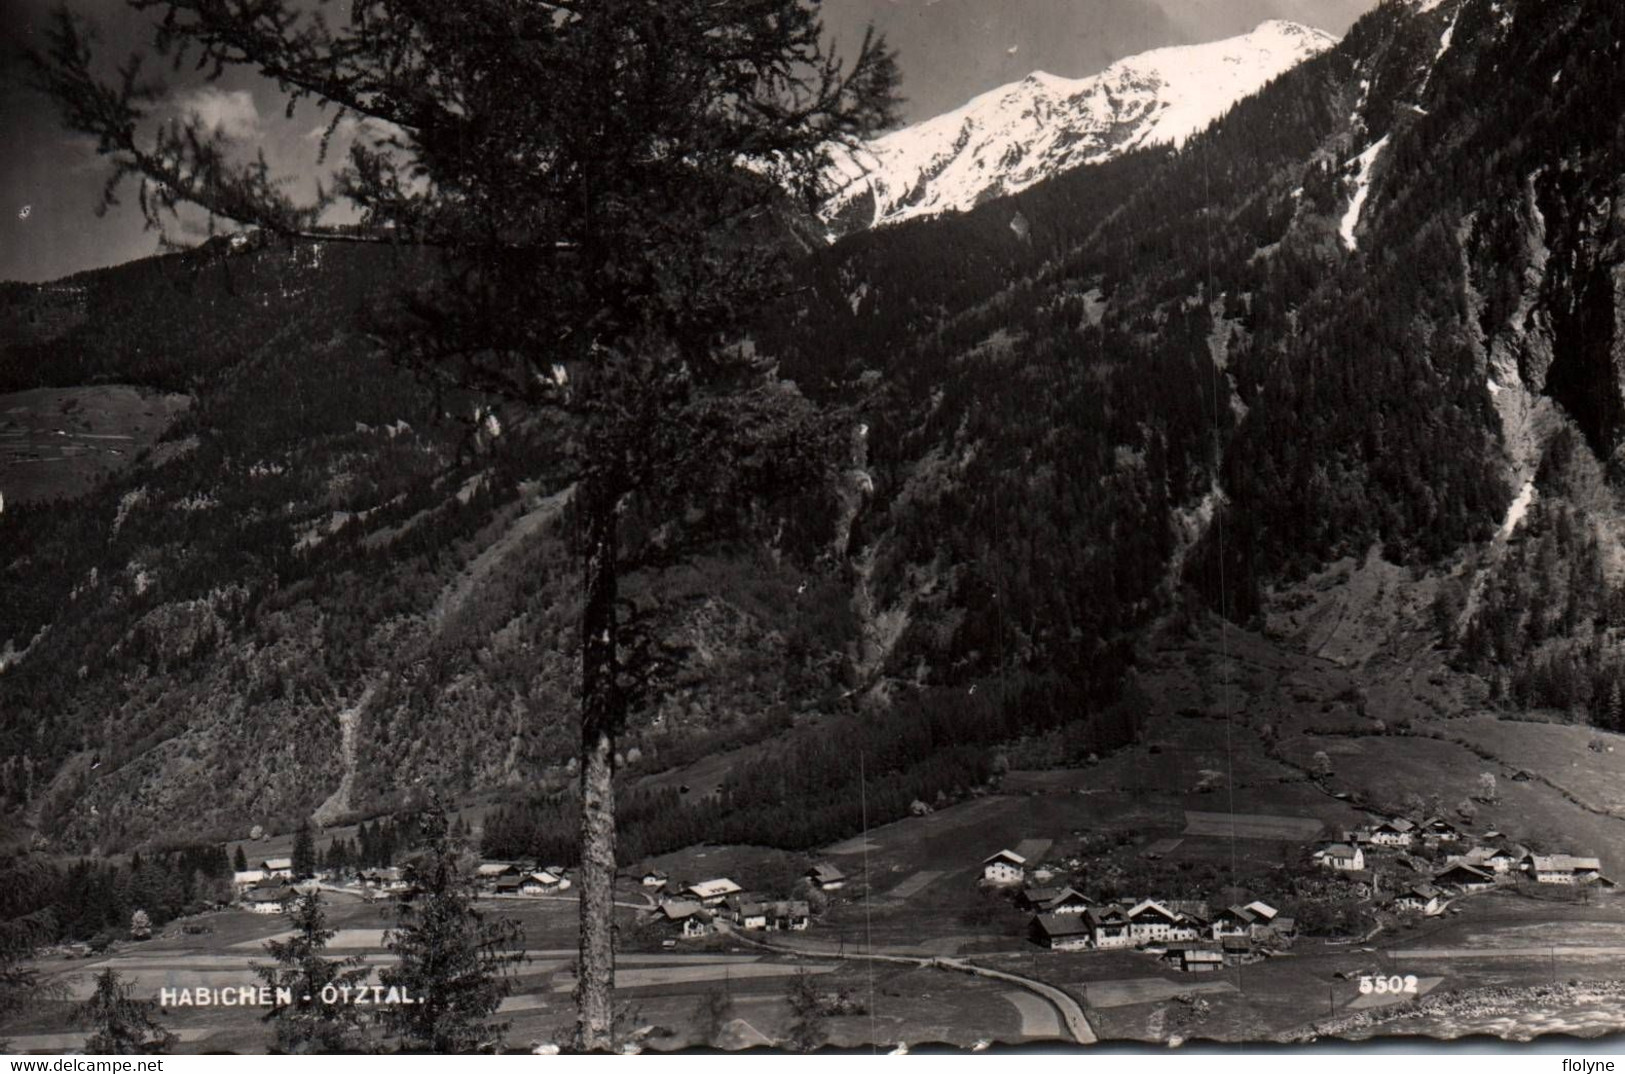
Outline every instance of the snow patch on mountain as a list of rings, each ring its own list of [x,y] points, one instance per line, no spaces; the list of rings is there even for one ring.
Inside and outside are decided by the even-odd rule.
[[[1441,36],[1440,44],[1434,59],[1436,64],[1438,59],[1442,58],[1451,47],[1460,14],[1460,8],[1457,12]]]
[[[1370,192],[1375,163],[1389,142],[1389,136],[1385,135],[1351,162],[1357,165],[1355,180],[1356,187],[1347,210],[1340,224],[1340,234],[1346,247],[1351,251],[1357,249],[1356,229]]]
[[[1439,62],[1451,48],[1461,11],[1459,5],[1452,16],[1451,20],[1442,33],[1438,49],[1429,64],[1417,95],[1420,97],[1426,94]],[[1425,12],[1434,10],[1440,4],[1436,2],[1430,7],[1424,7],[1418,10]],[[1418,105],[1413,105],[1420,114],[1428,114]]]
[[[976,97],[963,107],[873,140],[857,152],[839,155],[828,174],[829,197],[823,216],[838,231],[969,209],[994,197],[1015,193],[1064,170],[1104,161],[1142,147],[1163,144],[1178,146],[1286,70],[1336,44],[1337,37],[1297,24],[1274,19],[1241,36],[1207,44],[1162,48],[1121,60],[1097,75],[1072,80],[1041,72]]]
[[[1498,534],[1498,540],[1505,541],[1509,538],[1526,516],[1536,497],[1536,487],[1533,478],[1525,482],[1517,496],[1509,506],[1504,522]]]

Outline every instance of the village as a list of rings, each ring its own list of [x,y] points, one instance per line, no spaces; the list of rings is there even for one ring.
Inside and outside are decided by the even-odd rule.
[[[1054,950],[1139,948],[1186,972],[1204,972],[1273,956],[1297,937],[1297,921],[1261,899],[1212,909],[1206,901],[1151,896],[1098,902],[1068,885],[1053,886],[1055,870],[1041,866],[1030,870],[1022,855],[1003,848],[982,861],[983,884],[1020,889],[1013,900],[1018,908],[1033,912],[1029,934],[1034,944]],[[1398,916],[1433,917],[1450,910],[1453,899],[1519,882],[1612,890],[1616,883],[1601,873],[1600,859],[1563,854],[1539,855],[1491,830],[1475,837],[1445,817],[1429,817],[1418,823],[1403,817],[1373,817],[1370,822],[1314,848],[1309,860],[1349,883],[1361,898]]]
[[[626,865],[616,881],[617,991],[653,1032],[684,1026],[720,992],[732,1007],[720,1045],[732,1049],[779,1040],[789,1022],[787,995],[804,975],[814,980],[832,1041],[939,1040],[969,1047],[979,1041],[1139,1039],[1311,1032],[1316,1019],[1370,1018],[1503,986],[1606,978],[1625,934],[1625,911],[1601,862],[1535,828],[1524,845],[1487,822],[1476,826],[1426,811],[1363,812],[1306,783],[1287,813],[1201,812],[1202,800],[1151,801],[1135,791],[1092,792],[1086,772],[1011,777],[1003,790],[918,813],[810,852],[705,843]],[[333,949],[384,966],[395,899],[409,892],[410,867],[332,864],[298,870],[283,840],[268,840],[234,872],[232,906],[94,951],[65,953],[54,971],[74,981],[105,959],[140,988],[229,985],[285,930],[295,895],[319,890],[336,934]],[[555,861],[468,859],[468,877],[482,912],[523,922],[527,957],[504,1007],[518,1040],[549,1040],[568,1022],[579,873]],[[223,1012],[174,1013],[177,1027],[214,1047],[257,1039],[253,1020]],[[648,1046],[671,1047],[695,1040],[676,1029]],[[43,1048],[56,1039],[47,1034],[22,1039]]]
[[[1153,892],[1109,899],[1090,897],[1072,881],[1088,867],[1086,861],[1036,862],[1011,849],[1000,849],[979,862],[978,885],[1029,917],[1025,935],[1032,945],[1053,951],[1138,949],[1186,973],[1201,973],[1271,958],[1291,947],[1299,931],[1298,919],[1262,898],[1214,906],[1207,899],[1176,898]],[[1312,846],[1306,857],[1364,905],[1406,921],[1460,912],[1459,898],[1496,889],[1516,890],[1520,884],[1606,891],[1616,888],[1596,857],[1537,853],[1491,829],[1475,835],[1447,817],[1372,816],[1367,823]],[[834,896],[848,887],[850,876],[832,861],[811,862],[788,891],[752,892],[728,876],[678,880],[657,866],[631,871],[622,880],[641,897],[638,928],[655,935],[666,950],[722,932],[802,933],[813,927]],[[240,908],[256,913],[283,913],[297,894],[324,889],[374,900],[397,896],[409,888],[401,868],[363,869],[343,877],[322,869],[297,878],[291,857],[278,857],[233,874]],[[570,868],[483,860],[474,871],[480,896],[491,899],[565,897],[573,885]]]

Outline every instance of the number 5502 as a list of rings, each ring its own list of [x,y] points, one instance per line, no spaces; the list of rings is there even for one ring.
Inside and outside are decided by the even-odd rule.
[[[1415,975],[1395,976],[1386,977],[1365,975],[1359,979],[1359,989],[1362,994],[1417,993],[1418,979]]]

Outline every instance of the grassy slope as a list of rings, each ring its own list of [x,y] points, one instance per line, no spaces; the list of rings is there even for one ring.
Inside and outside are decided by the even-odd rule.
[[[0,395],[0,492],[14,503],[42,502],[85,494],[152,446],[177,414],[192,404],[189,396],[122,385],[103,385],[79,388],[44,388]]]

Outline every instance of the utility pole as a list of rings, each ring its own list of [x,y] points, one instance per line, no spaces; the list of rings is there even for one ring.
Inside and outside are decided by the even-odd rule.
[[[995,563],[997,574],[995,600],[998,620],[1000,699],[1001,718],[1007,703],[1006,662],[1005,644],[1004,605],[1005,580],[1002,559],[995,542]],[[994,519],[996,531],[1002,532],[999,504],[999,486],[995,484],[993,490]]]

